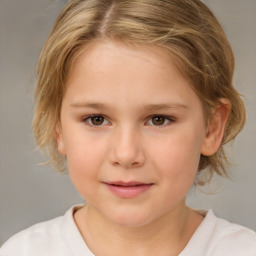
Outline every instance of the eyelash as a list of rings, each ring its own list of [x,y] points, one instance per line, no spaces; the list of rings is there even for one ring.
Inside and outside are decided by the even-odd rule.
[[[97,125],[90,123],[89,119],[90,121],[93,117],[94,118],[98,117],[103,118],[104,121],[108,119],[102,115],[90,115],[85,117],[82,119],[82,123],[83,122],[87,123],[87,125],[93,127],[102,126],[102,124],[98,125]]]
[[[165,127],[176,121],[176,119],[175,118],[171,116],[161,115],[153,115],[148,119],[147,123],[154,118],[163,118],[164,120],[164,124],[157,125],[151,124],[150,125],[160,128]],[[167,124],[166,122],[167,120]]]
[[[102,115],[90,115],[83,118],[82,121],[83,122],[87,123],[88,126],[92,127],[96,127],[106,125],[104,122],[108,119],[104,116]],[[176,120],[177,119],[171,116],[161,115],[151,115],[147,120],[146,124],[147,123],[154,118],[164,118],[164,124],[157,125],[151,124],[147,124],[153,126],[160,128],[167,126],[171,123],[175,122]],[[93,118],[97,118],[98,117],[103,118],[103,123],[103,124],[96,125],[91,122],[92,117]],[[109,120],[108,123],[110,123]],[[167,125],[166,123],[167,120]]]

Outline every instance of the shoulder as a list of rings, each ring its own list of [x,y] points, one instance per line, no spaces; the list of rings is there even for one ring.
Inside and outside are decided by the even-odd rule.
[[[44,255],[59,255],[57,251],[65,249],[65,243],[64,239],[62,235],[62,229],[66,227],[71,224],[66,223],[72,221],[72,208],[67,211],[65,215],[48,221],[39,223],[32,226],[18,233],[12,237],[1,247],[0,252],[0,256],[24,255],[28,256],[37,255],[39,256]],[[46,253],[49,252],[49,254]]]
[[[184,250],[179,256],[225,256],[256,256],[256,233],[253,231],[247,228],[237,224],[231,223],[223,219],[216,217],[210,209],[206,215],[203,221],[198,228],[192,237]]]
[[[40,254],[40,250],[50,250],[51,245],[52,247],[52,242],[56,240],[59,227],[63,217],[59,217],[52,220],[36,224],[27,229],[23,230],[12,237],[2,246],[0,251],[1,253],[0,255],[27,255],[31,255],[36,252]]]
[[[237,224],[231,223],[223,219],[216,217],[210,210],[209,215],[209,219],[215,223],[213,232],[212,232],[214,240],[213,247],[213,255],[230,255],[234,256],[238,255],[251,256],[256,256],[256,233],[253,231],[243,226]]]

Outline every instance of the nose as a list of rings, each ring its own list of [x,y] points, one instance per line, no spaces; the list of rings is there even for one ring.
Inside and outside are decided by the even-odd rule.
[[[113,134],[111,145],[110,159],[111,163],[115,166],[119,166],[125,168],[125,169],[136,168],[143,166],[145,162],[145,155],[144,153],[142,139],[140,133],[134,129],[128,128],[127,127],[123,129],[120,129]]]

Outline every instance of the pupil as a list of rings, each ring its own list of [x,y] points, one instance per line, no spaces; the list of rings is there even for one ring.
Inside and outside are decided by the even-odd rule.
[[[154,117],[153,119],[153,123],[156,125],[160,125],[164,124],[165,118],[163,117]]]
[[[92,119],[92,123],[95,125],[99,125],[103,123],[103,118],[99,116],[94,117]]]

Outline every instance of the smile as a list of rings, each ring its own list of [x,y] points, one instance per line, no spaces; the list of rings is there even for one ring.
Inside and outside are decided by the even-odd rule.
[[[153,185],[153,183],[132,182],[126,182],[119,181],[115,182],[108,182],[104,183],[112,193],[119,197],[128,199],[137,197],[150,189]]]

